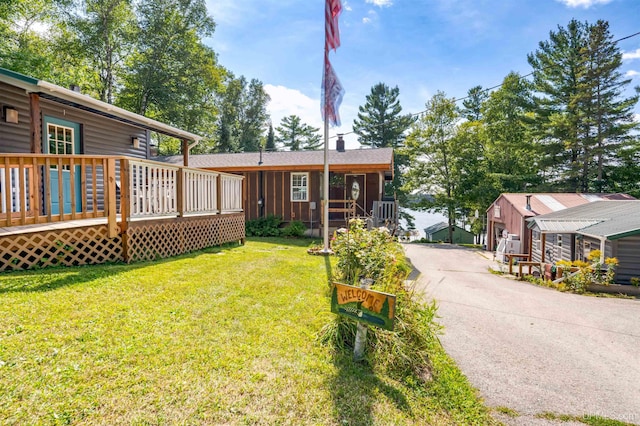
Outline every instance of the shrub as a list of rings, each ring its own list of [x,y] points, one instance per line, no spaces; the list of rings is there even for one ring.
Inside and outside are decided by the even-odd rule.
[[[437,307],[435,303],[425,304],[412,288],[407,288],[405,282],[411,270],[407,262],[401,245],[384,229],[365,230],[361,220],[352,220],[348,230],[337,231],[331,245],[337,258],[333,277],[348,284],[358,284],[360,279],[369,278],[375,280],[372,289],[396,295],[395,325],[393,332],[372,327],[368,330],[366,355],[371,362],[391,374],[402,378],[412,375],[423,380],[429,376],[430,370],[429,354],[435,344],[439,344],[437,336],[441,329],[440,325],[435,322]],[[324,343],[330,344],[338,351],[352,350],[356,332],[356,323],[341,316],[337,316],[320,331],[319,340]]]
[[[282,219],[278,216],[270,215],[268,216],[255,219],[246,222],[246,235],[249,237],[275,237],[281,235],[281,230],[279,229]]]
[[[302,221],[295,220],[292,221],[285,227],[281,230],[283,236],[288,237],[301,237],[305,234],[306,228]]]
[[[556,263],[564,269],[565,284],[569,290],[581,293],[585,292],[590,284],[609,285],[614,282],[615,268],[618,264],[617,258],[605,258],[604,266],[600,261],[601,255],[601,250],[594,250],[589,253],[588,258],[591,263],[585,261],[577,260],[572,262],[566,261],[560,261]],[[579,268],[575,273],[571,274],[570,267]]]

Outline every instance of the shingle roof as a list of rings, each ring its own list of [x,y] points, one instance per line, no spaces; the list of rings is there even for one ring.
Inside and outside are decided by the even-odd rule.
[[[530,227],[537,226],[541,231],[560,232],[577,232],[587,235],[611,239],[616,239],[631,235],[640,234],[640,200],[614,201],[597,201],[528,219]]]
[[[266,169],[299,167],[303,166],[309,169],[321,169],[324,164],[324,151],[319,149],[314,151],[290,151],[262,152],[262,164],[259,164],[261,158],[259,152],[241,153],[203,154],[189,156],[189,167],[202,168],[219,170]],[[378,148],[376,149],[368,149],[348,150],[340,152],[334,150],[328,151],[328,162],[331,167],[338,166],[378,166],[391,171],[393,167],[393,148]],[[160,157],[158,160],[176,164],[182,164],[183,156]]]

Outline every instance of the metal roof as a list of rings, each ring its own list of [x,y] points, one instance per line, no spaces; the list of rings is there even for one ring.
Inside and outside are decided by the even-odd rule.
[[[499,198],[504,198],[519,212],[522,217],[530,217],[549,213],[599,200],[635,200],[635,198],[625,194],[616,193],[612,194],[600,193],[502,193]],[[531,196],[530,201],[530,210],[526,208],[526,200],[527,196]],[[487,209],[490,210],[497,200]]]
[[[311,151],[293,151],[260,152],[237,153],[199,154],[189,156],[189,167],[221,170],[264,170],[305,168],[310,170],[323,168],[324,163],[324,150],[315,150]],[[332,150],[328,151],[328,162],[332,170],[340,166],[355,167],[359,166],[366,167],[375,167],[393,172],[393,148],[376,148],[374,149],[367,149],[347,150],[343,152]],[[158,160],[174,164],[182,164],[183,156],[159,157]]]
[[[601,238],[616,239],[631,235],[640,234],[640,200],[614,201],[597,201],[528,219],[530,228],[536,227],[543,232],[570,233],[574,232]]]
[[[48,99],[52,100],[100,115],[160,133],[165,134],[181,139],[185,139],[193,141],[200,141],[202,137],[141,115],[126,110],[69,89],[6,69],[0,67],[0,81],[23,89],[28,93],[37,93]]]

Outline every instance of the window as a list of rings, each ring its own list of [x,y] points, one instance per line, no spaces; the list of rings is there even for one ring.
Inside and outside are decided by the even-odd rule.
[[[291,202],[304,202],[308,201],[308,187],[309,173],[291,173]]]
[[[501,207],[496,205],[495,207],[494,205],[494,217],[496,218],[500,218],[501,216]]]
[[[69,127],[62,126],[54,124],[48,124],[47,128],[48,132],[48,144],[49,154],[66,155],[70,155],[74,154],[74,129]],[[69,166],[64,166],[63,170],[69,170]],[[54,170],[57,166],[50,167]]]

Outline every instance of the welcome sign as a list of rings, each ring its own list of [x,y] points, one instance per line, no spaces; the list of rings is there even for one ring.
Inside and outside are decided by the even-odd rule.
[[[372,325],[389,330],[393,330],[395,309],[396,296],[391,294],[371,290],[339,283],[334,283],[332,291],[331,308],[332,312]]]

